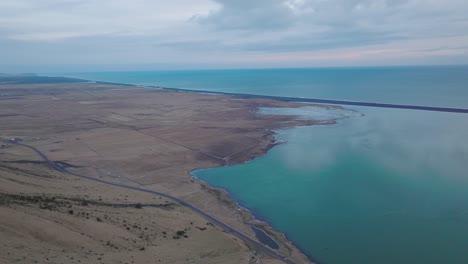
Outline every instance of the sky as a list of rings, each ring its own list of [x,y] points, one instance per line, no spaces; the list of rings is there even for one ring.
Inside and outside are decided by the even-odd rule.
[[[468,64],[468,1],[464,0],[170,0],[7,0],[0,0],[0,72],[31,72],[188,69],[304,67]]]

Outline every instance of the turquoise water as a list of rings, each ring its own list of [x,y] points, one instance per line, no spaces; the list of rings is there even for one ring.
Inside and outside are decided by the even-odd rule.
[[[253,211],[256,216],[271,223],[274,227],[287,233],[288,237],[307,254],[324,263],[468,263],[468,177],[467,173],[468,147],[466,140],[468,133],[468,116],[452,114],[397,110],[356,109],[367,115],[345,120],[334,126],[303,127],[279,131],[277,138],[288,142],[275,148],[265,156],[241,165],[197,171],[195,176],[217,187],[225,188],[239,203]]]
[[[355,263],[364,264],[389,263],[468,263],[468,140],[468,115],[395,109],[351,107],[365,115],[333,112],[331,116],[351,115],[335,125],[302,127],[277,131],[277,139],[288,142],[274,148],[266,155],[241,165],[195,171],[195,176],[215,186],[224,188],[243,206],[247,207],[258,217],[283,232],[308,255],[324,263]],[[400,68],[260,70],[106,73],[75,74],[70,76],[96,80],[197,89],[276,95],[431,105],[454,107],[468,107],[468,67],[404,67]],[[328,114],[316,109],[304,109],[307,117],[322,119]],[[284,113],[294,113],[294,109]]]
[[[157,85],[167,87],[183,88],[253,94],[276,95],[284,96],[365,101],[370,101],[390,103],[417,104],[439,106],[468,107],[468,87],[468,66],[434,67],[399,67],[377,68],[335,68],[313,69],[276,69],[254,70],[210,70],[188,71],[153,71],[74,73],[65,73],[69,77],[83,78],[98,81],[105,81],[144,85]],[[64,76],[63,72],[54,75]]]

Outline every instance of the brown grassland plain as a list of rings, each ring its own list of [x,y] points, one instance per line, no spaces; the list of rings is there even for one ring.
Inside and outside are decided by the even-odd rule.
[[[253,218],[249,212],[238,207],[225,192],[211,187],[192,178],[189,172],[195,169],[228,165],[247,161],[263,154],[275,145],[273,130],[299,125],[332,124],[334,120],[322,122],[296,120],[293,116],[256,115],[256,107],[296,107],[305,105],[264,99],[248,99],[231,96],[191,93],[118,85],[81,82],[71,83],[0,83],[0,137],[5,138],[17,138],[43,152],[53,161],[60,162],[70,170],[97,178],[133,186],[139,186],[175,196],[188,202],[251,237],[255,237],[250,225],[259,226],[280,244],[279,252],[297,263],[309,263],[308,259],[280,233]],[[30,149],[3,142],[0,147],[0,263],[281,263],[212,224],[192,211],[167,199],[90,181],[53,171]],[[116,204],[129,204],[128,207],[112,206]]]

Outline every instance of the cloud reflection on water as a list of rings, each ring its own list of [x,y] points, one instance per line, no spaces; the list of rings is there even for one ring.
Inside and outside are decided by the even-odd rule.
[[[282,159],[290,167],[296,169],[320,169],[333,163],[345,152],[363,156],[370,161],[405,175],[415,175],[429,173],[433,173],[441,175],[462,176],[466,173],[468,157],[468,115],[460,114],[392,109],[372,109],[361,107],[351,108],[366,115],[361,116],[352,111],[334,110],[330,111],[316,107],[301,107],[303,108],[271,109],[260,109],[259,114],[274,114],[297,115],[302,119],[324,120],[338,118],[342,118],[347,115],[353,115],[350,119],[339,120],[335,126],[317,126],[296,128],[278,131],[277,139],[289,142],[282,146]]]

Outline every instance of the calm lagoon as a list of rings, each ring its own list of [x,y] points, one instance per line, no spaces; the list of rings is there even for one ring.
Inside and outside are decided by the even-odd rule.
[[[337,125],[301,127],[277,131],[277,139],[287,142],[274,148],[265,156],[240,165],[195,171],[194,176],[215,186],[226,189],[241,205],[250,209],[260,219],[267,221],[279,230],[285,232],[290,239],[308,255],[324,263],[468,263],[468,164],[468,115],[391,109],[352,108],[364,114],[339,121]]]

